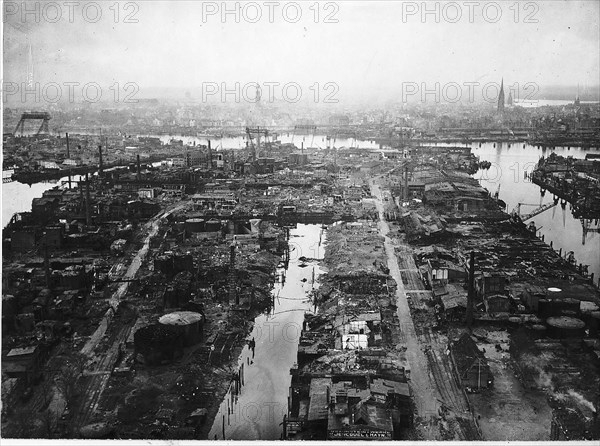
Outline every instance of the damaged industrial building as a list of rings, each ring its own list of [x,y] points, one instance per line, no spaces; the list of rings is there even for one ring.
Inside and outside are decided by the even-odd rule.
[[[510,408],[521,396],[529,394],[522,424],[536,423],[538,438],[589,439],[597,437],[599,293],[591,270],[576,261],[572,252],[557,251],[540,237],[530,214],[515,210],[471,176],[490,167],[469,149],[421,144],[394,150],[340,148],[335,150],[305,149],[276,142],[262,142],[268,157],[256,157],[257,145],[250,139],[248,149],[231,153],[213,151],[210,143],[195,148],[199,155],[181,163],[142,165],[136,155],[131,167],[100,169],[97,174],[68,177],[33,201],[31,211],[15,214],[3,233],[3,407],[7,428],[18,434],[25,411],[62,408],[55,422],[35,421],[40,436],[68,438],[243,438],[252,419],[246,409],[257,396],[251,388],[266,379],[256,368],[284,349],[287,357],[272,365],[284,381],[269,391],[279,401],[268,421],[258,418],[268,435],[287,440],[495,439],[493,419],[511,419]],[[575,201],[574,213],[588,212],[584,231],[590,231],[596,207],[591,191],[583,201],[565,193],[532,214],[556,211],[559,200]],[[298,332],[292,343],[266,339],[265,328],[282,320]],[[531,175],[540,182],[563,161],[571,170],[586,165],[549,157]],[[594,164],[573,181],[594,183]],[[191,152],[194,148],[175,145],[161,150]]]
[[[0,434],[2,446],[42,440],[180,442],[464,442],[600,441],[600,59],[598,52],[599,2],[329,2],[61,2],[24,0],[3,2],[1,355],[0,360]]]

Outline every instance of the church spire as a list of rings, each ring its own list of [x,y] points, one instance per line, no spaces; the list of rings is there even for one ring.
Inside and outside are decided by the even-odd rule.
[[[497,111],[501,113],[504,112],[505,100],[504,90],[503,83],[503,78],[502,78],[500,90],[499,94],[498,99]]]

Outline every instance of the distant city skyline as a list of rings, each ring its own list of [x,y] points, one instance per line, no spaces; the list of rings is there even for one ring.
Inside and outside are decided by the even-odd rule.
[[[199,89],[205,83],[296,82],[306,89],[315,84],[336,83],[340,99],[381,100],[400,93],[402,83],[499,83],[502,77],[509,83],[534,83],[540,86],[554,85],[562,89],[577,85],[597,91],[600,76],[598,47],[600,40],[599,27],[600,3],[595,1],[539,2],[537,11],[514,11],[508,3],[501,3],[500,18],[495,24],[476,11],[470,24],[465,11],[459,11],[464,17],[457,23],[452,23],[447,1],[441,3],[439,15],[407,14],[406,4],[418,2],[335,2],[337,9],[325,10],[326,3],[319,3],[319,12],[302,3],[301,18],[296,24],[275,13],[273,23],[269,23],[266,9],[259,23],[249,23],[250,11],[234,16],[222,16],[221,11],[211,15],[200,5],[214,2],[171,2],[154,1],[136,3],[138,10],[126,10],[123,1],[117,23],[115,11],[106,4],[98,23],[91,23],[89,10],[84,20],[81,11],[75,10],[70,24],[65,10],[61,21],[51,24],[48,2],[24,2],[30,6],[40,3],[40,21],[36,24],[34,15],[24,16],[18,11],[4,16],[4,81],[20,83],[27,81],[33,68],[36,82],[43,84],[54,82],[95,82],[107,89],[116,82],[122,85],[128,82],[138,85],[140,98],[153,96],[142,92],[156,88],[174,88]],[[29,67],[29,41],[32,49],[32,67]],[[139,23],[124,23],[129,15]],[[326,23],[326,16],[338,23]]]

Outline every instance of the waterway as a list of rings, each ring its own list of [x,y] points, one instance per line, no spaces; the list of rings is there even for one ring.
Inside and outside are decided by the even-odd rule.
[[[303,142],[304,148],[315,148],[324,149],[328,147],[345,148],[363,148],[367,149],[379,148],[379,144],[371,140],[363,140],[355,138],[339,137],[335,137],[328,141],[326,135],[308,134],[301,134],[290,132],[288,133],[278,133],[277,139],[284,144],[291,143],[300,148]],[[217,150],[242,149],[246,147],[246,137],[241,136],[235,137],[201,137],[176,135],[172,136],[166,135],[150,135],[159,138],[164,144],[168,144],[172,139],[183,141],[184,144],[191,145],[197,144],[206,145],[211,139],[211,147]]]
[[[546,157],[553,152],[559,155],[583,159],[587,153],[597,152],[574,147],[557,147],[551,150],[522,143],[497,142],[499,143],[475,143],[467,144],[480,159],[489,161],[493,164],[489,170],[480,170],[475,176],[485,188],[493,195],[500,186],[499,198],[506,202],[509,213],[521,202],[521,214],[527,214],[543,204],[553,203],[553,195],[547,191],[543,197],[540,188],[524,177],[525,172],[531,173],[541,157]],[[572,215],[569,204],[563,209],[559,201],[558,205],[536,216],[532,220],[538,229],[538,236],[544,236],[544,241],[558,251],[562,249],[563,257],[569,251],[573,251],[577,262],[589,266],[588,271],[594,274],[596,284],[600,276],[600,233],[591,231],[584,236],[581,221]],[[591,228],[597,228],[596,222],[591,222]],[[457,146],[461,144],[439,144],[450,146]]]
[[[531,212],[538,205],[552,201],[552,194],[548,193],[542,198],[539,187],[524,178],[524,172],[531,172],[540,157],[555,152],[560,155],[583,159],[586,154],[595,152],[573,147],[557,147],[553,149],[545,149],[521,143],[474,143],[470,144],[474,153],[482,159],[493,163],[489,170],[477,172],[476,178],[493,194],[500,185],[499,197],[507,203],[509,213],[519,202],[526,203],[521,209],[522,213]],[[573,218],[569,205],[563,210],[559,205],[537,216],[533,220],[547,243],[551,242],[556,250],[562,249],[563,255],[569,251],[573,251],[577,262],[589,266],[589,271],[594,273],[596,280],[600,280],[600,233],[591,231],[584,238],[581,220]],[[53,182],[47,182],[30,185],[15,182],[2,185],[2,227],[6,226],[15,212],[31,211],[31,200],[41,196],[44,191],[60,184],[60,180]],[[213,140],[213,147],[240,148],[245,144],[243,137]],[[375,148],[379,145],[369,141],[356,141],[352,139],[336,139],[335,147],[354,146]],[[293,142],[298,145],[304,137],[306,147],[311,145],[311,135],[283,135],[279,138],[284,142]],[[206,144],[206,138],[172,136],[162,136],[167,143],[170,138],[182,139],[187,143]],[[315,140],[325,146],[325,135],[315,135],[312,145],[316,146]],[[443,144],[453,146],[459,144]]]
[[[290,260],[287,269],[281,267],[276,271],[280,279],[273,289],[274,306],[269,314],[262,314],[255,319],[252,332],[247,339],[255,338],[255,351],[245,346],[238,361],[238,366],[243,368],[243,383],[240,394],[236,396],[231,389],[225,397],[217,414],[208,437],[211,440],[279,440],[282,434],[283,415],[287,413],[287,398],[291,381],[290,370],[296,361],[298,344],[305,313],[315,310],[309,298],[312,290],[318,288],[318,280],[322,271],[316,260],[312,260],[305,263],[298,259],[303,256],[309,259],[321,259],[325,249],[326,231],[319,225],[300,225],[290,231]]]
[[[64,177],[58,180],[53,180],[35,183],[30,185],[17,182],[6,183],[2,184],[2,228],[6,227],[15,213],[28,212],[32,210],[32,199],[41,197],[44,192],[58,185],[63,181],[67,181],[69,177]],[[75,175],[71,177],[73,182],[77,182],[86,176]]]
[[[64,177],[59,180],[41,182],[30,185],[15,182],[2,184],[2,228],[7,225],[14,214],[20,212],[26,212],[31,210],[32,199],[41,197],[44,192],[59,184],[68,177]],[[212,147],[215,150],[245,149],[245,137],[208,138],[177,135],[170,136],[166,135],[144,135],[158,137],[166,144],[172,139],[181,140],[187,145],[201,144],[206,145],[210,138]],[[326,135],[302,135],[291,133],[281,133],[278,138],[283,143],[293,143],[300,147],[303,142],[305,147],[327,148]],[[372,141],[349,138],[336,138],[329,143],[338,148],[344,147],[379,148],[378,144]]]

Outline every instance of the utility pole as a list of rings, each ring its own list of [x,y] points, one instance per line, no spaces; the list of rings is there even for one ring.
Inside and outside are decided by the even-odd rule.
[[[137,181],[139,182],[141,179],[141,167],[140,160],[140,156],[138,153],[137,158]]]
[[[86,173],[86,209],[85,207],[86,215],[86,225],[89,226],[91,225],[91,211],[90,194],[89,175],[90,174]]]
[[[236,286],[237,284],[235,268],[235,262],[236,252],[235,254],[236,247],[235,242],[232,242],[230,246],[230,262],[228,276],[229,299],[230,305],[234,304],[239,305],[239,297],[237,293]]]
[[[404,169],[404,174],[405,178],[404,185],[404,191],[403,198],[405,202],[407,202],[409,198],[408,189],[408,179],[409,175],[408,168],[408,163],[406,163]]]
[[[472,250],[470,256],[470,261],[468,283],[467,311],[466,318],[466,323],[468,328],[471,329],[473,321],[473,312],[475,293],[474,287],[475,271],[475,254]]]
[[[100,145],[98,146],[99,156],[99,177],[102,177],[103,175],[103,161],[102,146]]]
[[[49,290],[51,287],[51,277],[50,270],[49,253],[48,249],[47,240],[45,241],[44,252],[44,266],[46,285]]]
[[[260,152],[260,138],[261,134],[260,131],[260,127],[257,127],[258,132],[257,133],[257,142],[256,149],[255,160],[259,158]]]

